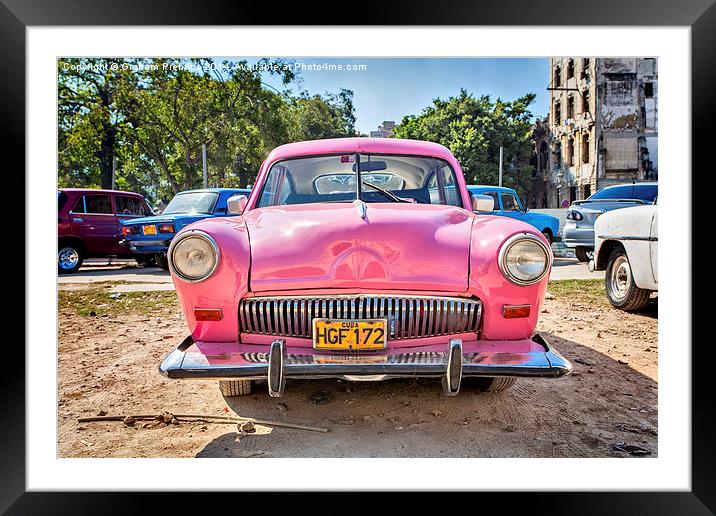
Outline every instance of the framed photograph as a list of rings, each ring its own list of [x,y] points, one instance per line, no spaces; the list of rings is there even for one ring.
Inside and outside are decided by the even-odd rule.
[[[55,503],[74,511],[89,510],[100,498],[71,495],[91,491],[335,491],[342,490],[531,491],[557,512],[713,513],[713,446],[706,417],[714,400],[708,385],[709,345],[692,346],[700,305],[692,300],[692,224],[708,218],[690,170],[704,167],[711,124],[716,8],[707,0],[668,8],[645,0],[626,7],[545,2],[480,6],[457,3],[400,14],[387,3],[347,25],[324,15],[309,20],[217,3],[175,3],[163,10],[127,4],[0,1],[0,47],[3,148],[25,174],[26,347],[11,346],[4,386],[3,510],[23,514]],[[111,512],[131,507],[130,495],[114,493]]]

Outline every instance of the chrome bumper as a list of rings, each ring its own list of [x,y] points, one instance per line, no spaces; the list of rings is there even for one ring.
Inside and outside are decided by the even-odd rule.
[[[286,379],[310,379],[339,378],[356,381],[377,381],[393,378],[427,377],[442,378],[444,395],[456,395],[459,391],[461,379],[467,377],[511,376],[516,377],[558,377],[568,374],[572,368],[571,364],[554,349],[538,334],[531,339],[517,342],[530,350],[500,349],[500,341],[473,341],[463,346],[461,339],[452,339],[443,347],[425,346],[387,350],[387,354],[352,354],[319,352],[310,348],[286,348],[284,339],[276,339],[270,346],[225,344],[206,344],[204,351],[189,336],[164,359],[158,370],[166,377],[176,379],[257,379],[268,380],[269,395],[276,397],[283,395]]]

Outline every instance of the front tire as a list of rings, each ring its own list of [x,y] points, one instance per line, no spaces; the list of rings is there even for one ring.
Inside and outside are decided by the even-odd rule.
[[[550,231],[546,230],[541,232],[550,245],[553,243],[553,237]]]
[[[84,258],[82,250],[77,244],[62,244],[58,251],[58,272],[62,274],[75,273],[81,266]]]
[[[479,379],[478,387],[481,392],[496,392],[503,391],[513,386],[516,382],[517,378],[513,377],[487,377]]]
[[[593,250],[582,247],[575,247],[575,256],[579,262],[589,262],[593,255]]]
[[[159,253],[158,252],[155,256],[155,261],[156,265],[164,270],[169,270],[169,266],[167,256],[163,254]]]
[[[135,261],[137,262],[138,266],[143,268],[150,267],[155,265],[155,259],[153,255],[149,254],[150,255],[135,255]]]
[[[221,394],[225,397],[230,397],[241,396],[251,394],[253,382],[250,380],[237,380],[223,381],[219,381],[219,387]]]
[[[617,247],[612,252],[609,259],[605,276],[605,289],[610,303],[616,308],[628,311],[637,311],[643,308],[648,302],[650,295],[650,291],[640,288],[635,284],[629,260],[625,250],[621,247]]]

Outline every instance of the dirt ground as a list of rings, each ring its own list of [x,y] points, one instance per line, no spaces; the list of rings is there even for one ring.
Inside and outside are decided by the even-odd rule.
[[[595,283],[584,289],[579,283],[553,282],[537,330],[574,364],[573,374],[560,379],[520,379],[513,388],[501,393],[482,393],[465,381],[458,397],[443,398],[439,381],[414,380],[371,383],[332,381],[289,381],[283,399],[271,398],[260,384],[250,396],[223,399],[215,381],[177,381],[165,379],[156,369],[165,355],[185,337],[187,330],[179,309],[172,292],[154,294],[149,303],[140,296],[106,300],[100,304],[90,296],[79,299],[80,291],[60,292],[58,374],[58,455],[62,457],[624,457],[657,455],[657,299],[639,314],[629,314],[610,308]],[[77,423],[77,418],[99,415],[102,411],[109,415],[177,413],[190,414],[235,415],[324,427],[330,432],[324,433],[257,425],[257,432],[236,440],[236,425],[199,422],[173,424],[139,421],[130,427],[121,422]],[[314,404],[311,395],[324,389],[332,396],[325,404]],[[110,310],[112,303],[124,300],[126,310]],[[146,307],[138,311],[132,308],[132,303]]]

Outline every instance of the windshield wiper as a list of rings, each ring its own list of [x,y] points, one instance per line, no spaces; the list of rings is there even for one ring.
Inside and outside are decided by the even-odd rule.
[[[412,201],[408,199],[399,197],[388,191],[373,184],[366,181],[361,181],[363,185],[369,186],[369,187],[373,188],[388,198],[396,202],[408,203],[412,203]]]

